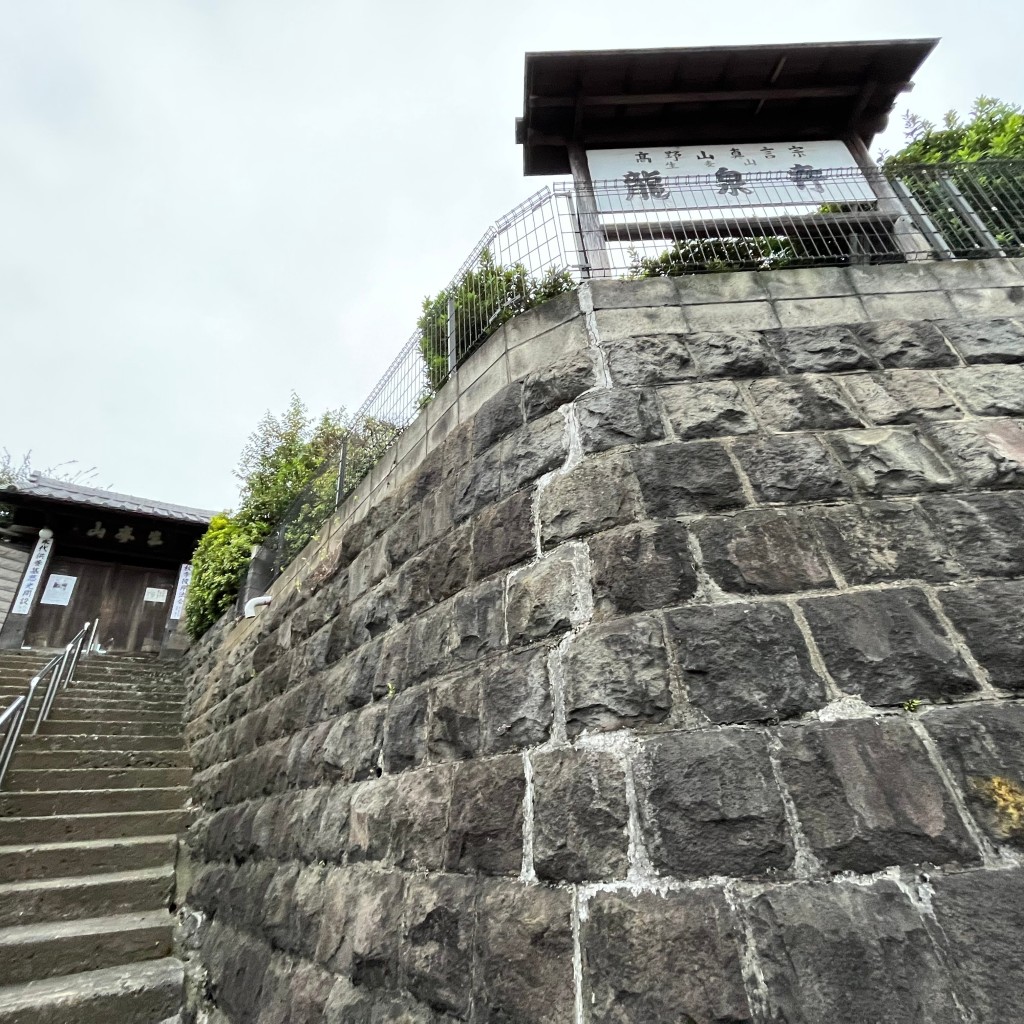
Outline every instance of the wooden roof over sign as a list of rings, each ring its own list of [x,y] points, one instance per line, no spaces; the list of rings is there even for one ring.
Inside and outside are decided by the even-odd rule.
[[[586,149],[735,142],[806,141],[859,136],[867,145],[884,126],[899,94],[912,88],[912,78],[937,43],[936,39],[901,40],[728,47],[526,53],[523,116],[516,119],[516,141],[523,146],[525,175],[570,173],[567,145],[574,142]]]

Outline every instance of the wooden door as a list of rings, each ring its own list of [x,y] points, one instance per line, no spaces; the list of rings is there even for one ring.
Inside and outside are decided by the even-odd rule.
[[[41,582],[43,592],[51,575],[59,575],[75,578],[68,605],[45,604],[38,600],[28,625],[24,642],[29,646],[37,648],[56,648],[64,646],[83,626],[86,621],[93,622],[102,605],[110,580],[113,565],[58,556],[53,557]]]

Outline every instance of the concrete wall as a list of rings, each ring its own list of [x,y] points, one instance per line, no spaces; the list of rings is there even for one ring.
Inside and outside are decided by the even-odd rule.
[[[2,628],[16,595],[19,584],[30,554],[29,549],[24,548],[5,543],[0,543],[0,628]]]
[[[1019,262],[997,261],[596,283],[510,323],[475,356],[280,583],[266,616],[238,628],[221,625],[192,652],[188,734],[194,761],[197,818],[182,871],[192,1004],[216,1021],[439,1022],[895,1022],[1001,1024],[1018,1018],[1024,897],[1024,728],[1021,605],[1024,594],[1024,280]]]

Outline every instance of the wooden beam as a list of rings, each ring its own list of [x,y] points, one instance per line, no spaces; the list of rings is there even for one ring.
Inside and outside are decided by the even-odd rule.
[[[839,98],[857,96],[861,90],[860,85],[779,89],[769,88],[746,90],[723,90],[692,92],[647,93],[603,95],[561,96],[550,96],[530,95],[528,104],[534,109],[572,107],[579,103],[588,106],[617,106],[656,105],[709,102],[756,101],[787,100],[814,98]]]

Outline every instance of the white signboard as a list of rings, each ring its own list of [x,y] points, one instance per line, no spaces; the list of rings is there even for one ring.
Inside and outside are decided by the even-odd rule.
[[[48,578],[42,595],[40,599],[40,604],[66,606],[70,603],[71,598],[77,578],[73,576],[55,574],[51,574]]]
[[[172,620],[180,620],[184,611],[184,605],[188,589],[192,574],[192,566],[189,564],[183,564],[180,570],[176,589],[169,618]]]
[[[637,210],[679,210],[720,208],[813,206],[831,202],[856,203],[873,201],[876,197],[847,146],[839,140],[794,143],[748,144],[675,147],[647,147],[588,151],[587,156],[592,180],[598,185],[596,197],[599,211],[609,213]],[[600,182],[616,183],[614,189],[601,189]],[[693,181],[693,176],[705,176],[705,181]]]
[[[145,592],[144,602],[149,602],[162,604],[166,602],[168,595],[168,590],[159,588],[147,588]]]
[[[36,593],[52,548],[53,542],[52,538],[38,540],[21,583],[11,613],[26,615],[30,612],[33,599]]]

